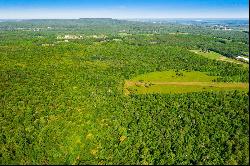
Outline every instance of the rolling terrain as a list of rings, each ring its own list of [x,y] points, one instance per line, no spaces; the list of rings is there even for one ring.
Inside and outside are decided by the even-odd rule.
[[[241,31],[217,31],[203,27],[179,25],[144,23],[133,21],[106,19],[80,19],[78,20],[26,20],[19,22],[0,22],[0,124],[1,128],[0,141],[0,164],[36,164],[40,165],[55,164],[103,164],[172,165],[202,164],[207,165],[230,164],[249,165],[249,69],[247,62],[231,63],[236,61],[235,57],[248,53],[248,35]],[[222,37],[234,39],[223,42],[218,39]],[[195,53],[189,50],[205,50],[204,54],[200,52]],[[223,57],[228,60],[218,60],[218,57]],[[176,32],[186,32],[189,34],[181,34]]]

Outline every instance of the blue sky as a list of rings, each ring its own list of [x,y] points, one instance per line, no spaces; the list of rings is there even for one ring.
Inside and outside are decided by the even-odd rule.
[[[248,5],[248,0],[0,0],[0,18],[69,18],[92,17],[132,18],[248,18],[248,14],[249,10]]]

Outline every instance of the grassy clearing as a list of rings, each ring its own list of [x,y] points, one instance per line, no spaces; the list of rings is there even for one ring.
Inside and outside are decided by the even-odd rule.
[[[132,81],[142,81],[166,82],[205,82],[211,82],[217,78],[219,77],[215,76],[209,76],[205,73],[195,71],[189,72],[191,71],[178,71],[171,70],[167,71],[159,72],[154,72],[143,75],[140,75],[132,79]]]
[[[244,66],[245,67],[249,67],[249,65],[248,64],[234,59],[228,58],[218,53],[212,51],[208,52],[204,52],[200,50],[190,50],[190,51],[203,56],[209,59],[211,59],[223,61],[233,63],[240,64]]]
[[[179,32],[173,33],[175,32],[171,33],[168,34],[172,35],[188,35],[190,33]]]
[[[209,76],[205,73],[192,71],[193,72],[181,71],[175,71],[171,70],[169,71],[159,72],[155,72],[142,75],[136,77],[130,81],[125,81],[125,94],[127,95],[131,93],[140,94],[149,94],[156,93],[167,94],[178,93],[176,94],[183,93],[196,92],[209,91],[213,91],[236,90],[244,90],[244,91],[248,90],[248,83],[231,83],[215,82],[212,81],[219,77],[213,76]]]
[[[241,90],[245,91],[248,90],[248,85],[246,84],[239,84],[225,83],[219,84],[215,83],[213,84],[205,85],[201,84],[189,85],[178,85],[180,84],[173,85],[155,84],[149,87],[142,86],[136,87],[138,86],[133,86],[129,88],[129,92],[131,93],[142,94],[152,94],[156,93],[165,94],[178,94],[183,93],[200,92],[207,91],[207,92],[211,91],[215,91],[234,90]]]

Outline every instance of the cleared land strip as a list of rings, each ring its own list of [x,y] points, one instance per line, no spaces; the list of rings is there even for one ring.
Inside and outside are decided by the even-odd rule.
[[[149,83],[140,82],[126,81],[126,82],[127,87],[134,86],[144,86],[148,84],[157,85],[169,85],[186,86],[205,86],[222,87],[239,87],[246,88],[248,87],[248,83],[232,83],[216,82],[147,82]]]
[[[130,94],[129,88],[133,87],[144,88],[150,89],[150,88],[155,86],[170,87],[195,87],[199,88],[203,87],[207,89],[208,88],[218,88],[222,90],[227,89],[248,89],[249,85],[248,83],[234,83],[216,82],[146,82],[130,81],[126,81],[125,84],[125,93],[126,95]]]
[[[249,64],[246,62],[242,62],[238,60],[226,57],[218,53],[212,51],[206,52],[204,52],[200,50],[190,50],[190,51],[202,56],[203,56],[209,59],[212,59],[220,61],[228,62],[232,63],[239,64],[243,65],[245,67],[249,67]]]

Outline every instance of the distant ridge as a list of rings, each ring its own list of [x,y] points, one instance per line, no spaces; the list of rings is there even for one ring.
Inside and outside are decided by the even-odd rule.
[[[78,18],[81,20],[113,20],[113,18]]]

